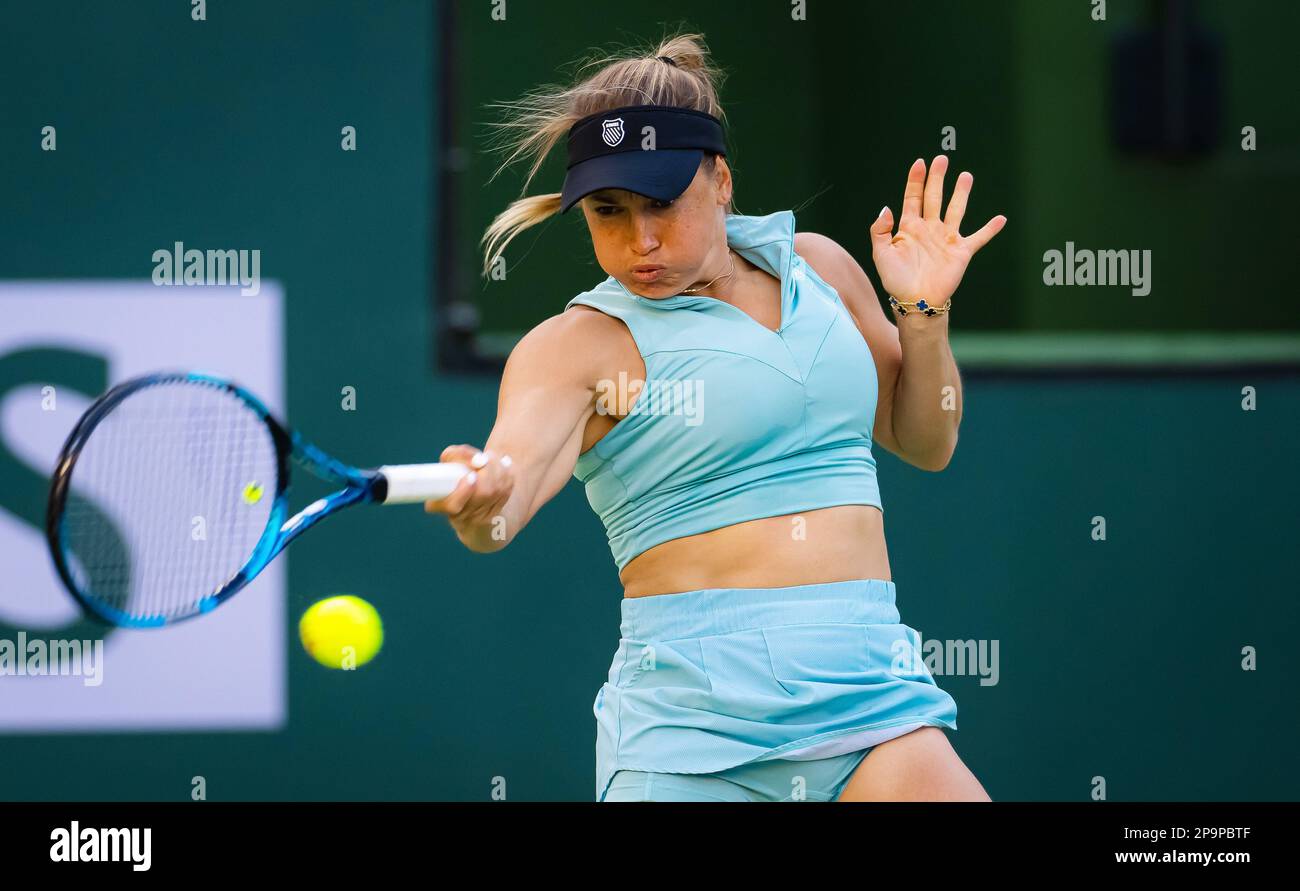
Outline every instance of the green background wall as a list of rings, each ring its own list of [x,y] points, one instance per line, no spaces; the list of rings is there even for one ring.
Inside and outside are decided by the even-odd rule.
[[[491,21],[485,5],[459,4],[464,98],[458,117],[469,156],[460,239],[466,269],[478,269],[477,240],[493,216],[519,195],[525,169],[522,164],[485,184],[501,158],[479,150],[497,112],[486,104],[516,99],[532,87],[563,80],[566,65],[590,47],[663,34],[664,24],[683,23],[706,34],[715,57],[730,73],[720,95],[727,113],[738,209],[754,215],[795,207],[800,230],[825,232],[852,251],[875,282],[866,229],[885,202],[898,214],[910,162],[940,153],[942,128],[955,127],[958,147],[949,153],[952,171],[969,170],[976,176],[966,231],[1003,212],[1009,225],[972,266],[955,302],[954,323],[963,330],[1156,330],[1267,331],[1300,329],[1300,304],[1280,298],[1278,268],[1292,250],[1288,209],[1300,204],[1300,122],[1293,110],[1296,77],[1290,67],[1289,37],[1300,28],[1300,6],[1252,0],[1197,3],[1196,27],[1217,34],[1223,45],[1222,104],[1215,151],[1203,157],[1171,159],[1123,154],[1113,146],[1109,124],[1110,47],[1125,35],[1154,28],[1166,3],[1110,1],[1107,22],[1093,22],[1087,0],[933,0],[905,3],[809,0],[807,21],[793,21],[783,0],[728,0],[627,5],[595,17],[584,0],[511,3],[506,22]],[[560,309],[571,295],[602,280],[580,212],[575,210],[519,237],[509,254],[506,282],[468,281],[488,328],[524,329]],[[1079,248],[1152,251],[1152,294],[1135,298],[1127,287],[1051,288],[1042,283],[1044,251],[1064,250],[1067,239]],[[534,178],[529,194],[559,192],[565,167],[558,151]],[[1241,150],[1241,127],[1258,130],[1258,150]],[[1254,309],[1233,310],[1238,299],[1258,300]]]
[[[1293,374],[1241,373],[1164,378],[1068,379],[968,375],[960,450],[944,474],[923,474],[877,449],[900,612],[926,638],[999,639],[1001,683],[983,688],[975,677],[937,678],[960,705],[955,746],[995,799],[1087,799],[1093,776],[1106,776],[1112,800],[1294,798],[1295,581],[1287,553],[1300,484],[1290,463],[1300,382]],[[172,242],[261,248],[264,274],[285,284],[288,417],[328,450],[361,464],[430,460],[449,442],[483,443],[494,419],[496,378],[437,373],[432,353],[436,108],[435,14],[427,3],[211,3],[207,23],[190,22],[186,3],[4,4],[0,75],[0,278],[148,278],[152,250]],[[809,4],[810,22],[792,24],[782,2],[656,3],[652,12],[514,0],[506,23],[491,23],[488,3],[460,3],[465,116],[478,121],[481,101],[514,98],[596,43],[660,34],[664,20],[702,29],[732,76],[723,94],[733,125],[740,210],[755,214],[799,206],[800,229],[826,231],[867,262],[862,231],[885,200],[897,209],[907,163],[937,151],[940,126],[958,126],[956,164],[978,175],[970,220],[1008,213],[1009,230],[977,260],[960,294],[954,328],[1295,328],[1300,315],[1277,286],[1291,231],[1259,216],[1295,204],[1295,122],[1285,117],[1290,92],[1272,72],[1292,8],[1213,3],[1205,12],[1227,34],[1233,59],[1222,154],[1182,167],[1117,159],[1106,147],[1096,89],[1104,40],[1082,3]],[[620,588],[599,524],[574,481],[504,553],[478,556],[461,548],[443,521],[412,511],[358,513],[323,524],[290,552],[290,619],[319,597],[345,591],[372,599],[389,629],[384,655],[357,673],[328,673],[290,644],[288,729],[280,733],[0,736],[0,799],[187,799],[192,775],[206,776],[210,799],[488,799],[493,777],[505,777],[511,800],[593,798],[594,698],[616,644]],[[537,321],[601,278],[577,216],[544,231],[508,280],[478,293],[488,323],[508,327]],[[1040,253],[1069,239],[1081,245],[1155,249],[1157,298],[1177,315],[1134,310],[1126,289],[1043,289]],[[481,228],[518,190],[518,176],[482,186],[489,170],[472,137],[459,229],[466,264]],[[1239,318],[1218,309],[1229,294],[1276,295],[1275,311]],[[1238,119],[1258,124],[1267,150],[1247,159],[1233,152]],[[15,503],[0,468],[0,509],[27,516],[41,506]],[[59,126],[58,153],[37,151],[41,125]],[[339,127],[357,126],[359,151],[339,152]],[[1139,17],[1136,5],[1111,2],[1113,26]],[[532,191],[556,191],[563,167],[550,166]],[[357,387],[358,411],[339,411],[339,389]],[[1241,647],[1258,647],[1260,670],[1241,671]],[[1090,540],[1091,517],[1108,517],[1109,541]],[[1259,388],[1259,411],[1240,410],[1244,385]]]

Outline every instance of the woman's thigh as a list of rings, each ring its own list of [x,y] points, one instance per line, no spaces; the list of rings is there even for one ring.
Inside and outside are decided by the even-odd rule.
[[[938,727],[925,726],[876,746],[857,768],[845,786],[838,800],[843,801],[987,801],[991,800],[984,788],[957,755],[944,731]]]
[[[870,748],[834,757],[804,761],[780,759],[753,763],[709,774],[675,774],[620,770],[615,773],[603,801],[835,801]]]

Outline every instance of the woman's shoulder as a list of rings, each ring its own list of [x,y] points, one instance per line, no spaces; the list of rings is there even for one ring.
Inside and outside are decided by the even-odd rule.
[[[516,363],[540,361],[549,365],[561,363],[577,369],[583,366],[602,368],[612,359],[629,348],[635,350],[635,344],[625,323],[619,318],[587,304],[570,302],[562,311],[545,319],[528,331],[511,351],[511,361]]]
[[[590,307],[610,315],[621,316],[637,309],[637,301],[611,276],[595,286],[576,295],[566,303],[565,310],[578,306]]]
[[[848,251],[830,237],[814,232],[796,232],[793,239],[795,253],[824,278],[829,274],[833,274],[842,266],[846,259],[852,259]]]

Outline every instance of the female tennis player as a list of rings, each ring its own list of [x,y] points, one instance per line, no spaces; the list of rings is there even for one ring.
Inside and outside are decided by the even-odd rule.
[[[567,138],[568,168],[561,193],[520,198],[497,217],[484,235],[486,274],[518,232],[580,205],[598,262],[609,277],[529,332],[512,351],[502,377],[497,420],[484,448],[449,446],[440,458],[473,467],[451,494],[425,507],[447,516],[461,542],[478,553],[501,550],[574,475],[603,522],[623,586],[621,641],[592,709],[597,721],[596,800],[990,800],[942,731],[956,729],[956,705],[920,661],[918,632],[900,622],[885,541],[872,441],[916,467],[939,472],[954,453],[961,414],[961,384],[946,334],[951,299],[972,255],[1002,229],[1002,215],[967,237],[959,233],[973,178],[961,173],[945,214],[940,214],[946,158],[912,164],[897,225],[888,206],[870,224],[871,253],[898,324],[888,322],[868,278],[849,252],[826,236],[796,232],[791,210],[760,217],[736,214],[715,70],[700,34],[666,38],[652,52],[602,58],[595,73],[570,88],[531,94],[504,125],[509,157],[534,156],[528,182],[559,139]]]

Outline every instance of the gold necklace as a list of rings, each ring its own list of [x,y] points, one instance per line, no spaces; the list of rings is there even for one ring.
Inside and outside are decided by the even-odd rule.
[[[728,254],[730,262],[730,269],[728,273],[719,276],[705,285],[698,288],[686,289],[681,292],[683,294],[697,293],[708,288],[713,285],[716,281],[734,274],[734,257],[729,249]]]

